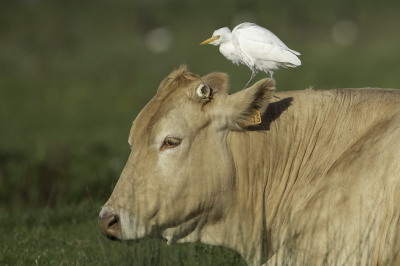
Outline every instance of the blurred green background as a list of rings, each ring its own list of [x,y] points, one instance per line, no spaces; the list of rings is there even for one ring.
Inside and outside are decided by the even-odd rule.
[[[126,0],[66,1],[24,0],[2,0],[0,6],[0,265],[245,265],[237,253],[193,243],[169,248],[162,241],[149,240],[131,248],[105,239],[97,230],[97,216],[101,207],[109,197],[129,154],[127,139],[131,124],[140,110],[154,95],[161,80],[182,63],[186,63],[192,72],[204,75],[216,71],[226,72],[231,76],[232,92],[238,91],[247,81],[251,73],[246,66],[237,67],[223,57],[215,46],[199,46],[199,43],[210,37],[214,30],[226,26],[231,28],[244,21],[254,22],[272,31],[291,48],[301,53],[302,66],[294,69],[282,69],[274,73],[278,91],[303,89],[312,86],[316,89],[328,89],[348,87],[381,87],[400,88],[400,2],[396,0],[377,1],[365,0],[266,0],[262,1]],[[253,82],[265,77],[266,73],[259,73]]]

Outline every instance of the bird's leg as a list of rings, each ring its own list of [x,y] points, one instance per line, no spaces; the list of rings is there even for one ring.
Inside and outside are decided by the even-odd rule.
[[[269,72],[271,80],[272,78],[273,80],[273,76],[274,72],[270,70]]]
[[[249,84],[255,76],[257,74],[253,71],[252,70],[252,74],[250,79],[243,88],[242,90],[246,89]]]

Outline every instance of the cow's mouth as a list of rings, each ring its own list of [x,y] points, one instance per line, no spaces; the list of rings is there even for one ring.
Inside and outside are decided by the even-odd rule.
[[[150,226],[139,235],[137,235],[137,232],[124,232],[122,229],[124,220],[130,220],[123,217],[124,213],[120,211],[119,213],[112,213],[103,210],[98,219],[98,226],[102,234],[106,237],[111,240],[120,242],[127,245],[132,245],[136,244],[144,238],[155,238],[162,239],[166,240],[160,233],[157,226],[154,224]],[[127,225],[128,228],[135,227],[131,225]]]

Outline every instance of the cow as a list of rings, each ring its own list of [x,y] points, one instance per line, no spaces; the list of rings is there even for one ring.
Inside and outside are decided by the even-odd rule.
[[[393,89],[365,88],[361,89],[307,90],[275,92],[275,82],[271,79],[262,79],[249,88],[232,94],[227,93],[230,87],[228,74],[215,72],[202,77],[189,71],[186,66],[181,66],[161,82],[155,95],[139,114],[133,123],[128,140],[131,150],[127,163],[110,197],[99,214],[98,225],[102,234],[108,238],[131,244],[145,237],[162,238],[170,244],[200,241],[205,244],[220,246],[237,251],[250,266],[267,265],[400,265],[400,92]]]

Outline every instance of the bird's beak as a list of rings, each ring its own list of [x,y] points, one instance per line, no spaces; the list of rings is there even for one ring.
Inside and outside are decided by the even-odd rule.
[[[199,44],[202,45],[208,44],[214,41],[219,39],[219,36],[214,36],[216,37],[212,37],[206,40]]]

